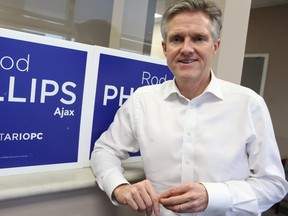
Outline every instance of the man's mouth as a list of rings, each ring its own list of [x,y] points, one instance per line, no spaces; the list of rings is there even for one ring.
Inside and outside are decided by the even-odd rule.
[[[189,64],[194,62],[197,60],[195,59],[184,59],[177,61],[184,64]]]

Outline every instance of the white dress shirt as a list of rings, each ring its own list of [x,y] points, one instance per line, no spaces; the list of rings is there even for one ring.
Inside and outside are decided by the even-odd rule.
[[[176,185],[189,182],[200,182],[206,187],[209,198],[208,207],[204,212],[193,214],[180,214],[184,215],[207,215],[211,216],[234,215],[259,215],[285,196],[288,189],[269,113],[263,98],[251,90],[241,86],[218,79],[211,72],[211,82],[201,95],[191,100],[187,99],[181,95],[173,80],[157,85],[140,87],[122,106],[118,111],[113,122],[107,131],[96,141],[91,161],[100,188],[104,190],[110,198],[115,187],[128,181],[122,176],[121,160],[129,157],[128,152],[136,152],[140,150],[146,178],[150,180],[156,192],[160,193]],[[161,205],[161,215],[170,216],[180,215],[167,210]]]

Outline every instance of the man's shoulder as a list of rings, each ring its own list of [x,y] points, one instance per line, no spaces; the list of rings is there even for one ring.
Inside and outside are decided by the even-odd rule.
[[[224,93],[231,94],[235,96],[239,95],[253,98],[258,100],[263,97],[260,96],[260,95],[250,88],[234,83],[220,79],[217,79],[222,92]]]
[[[166,81],[160,84],[148,85],[142,86],[138,88],[137,89],[135,92],[136,94],[151,93],[156,92],[154,93],[159,92],[163,92],[168,90],[168,88],[169,90],[173,81],[171,80],[167,80],[169,81]]]

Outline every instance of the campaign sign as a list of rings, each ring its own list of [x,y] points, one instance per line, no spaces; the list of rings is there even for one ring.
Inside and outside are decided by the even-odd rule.
[[[80,127],[84,86],[88,51],[70,47],[53,44],[53,40],[48,42],[36,42],[38,37],[33,36],[32,39],[22,40],[24,34],[13,32],[10,37],[0,34],[0,44],[1,48],[0,55],[0,169],[40,166],[48,165],[76,163],[78,162]],[[13,35],[19,35],[15,39]],[[0,170],[1,174],[4,172]]]
[[[119,108],[126,100],[138,87],[146,85],[151,85],[163,83],[165,81],[173,78],[173,76],[166,64],[166,60],[141,55],[118,51],[113,51],[105,49],[101,49],[99,56],[98,77],[94,113],[91,143],[91,151],[93,148],[95,142],[100,136],[109,126],[113,120],[116,112]],[[136,156],[139,154],[131,155]]]

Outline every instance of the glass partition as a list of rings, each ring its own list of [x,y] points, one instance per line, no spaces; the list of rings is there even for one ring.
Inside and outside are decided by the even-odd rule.
[[[154,26],[154,16],[156,9],[156,0],[97,0],[5,0],[0,0],[0,27],[35,34],[94,45],[98,45],[137,53],[150,55]]]

